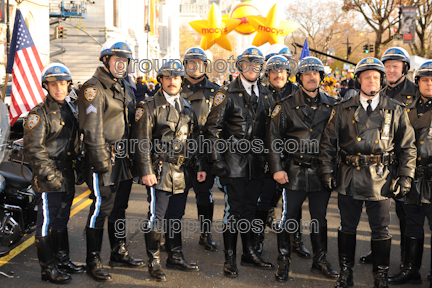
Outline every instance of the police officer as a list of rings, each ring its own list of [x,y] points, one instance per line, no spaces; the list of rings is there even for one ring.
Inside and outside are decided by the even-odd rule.
[[[269,59],[274,56],[279,55],[284,56],[290,63],[290,72],[287,77],[286,85],[280,88],[276,88],[270,81],[267,73],[263,73],[262,83],[268,86],[273,93],[273,99],[275,103],[285,97],[287,97],[298,90],[298,86],[289,80],[290,73],[295,70],[297,65],[297,61],[293,58],[290,49],[286,46],[282,44],[277,43],[270,46],[266,53],[265,60],[267,65]],[[275,214],[274,210],[278,203],[281,197],[282,189],[277,188],[275,193],[274,193],[270,204],[270,208],[268,213],[267,224],[271,227],[272,223],[275,218]],[[265,181],[267,183],[271,183],[267,181],[270,179],[273,183],[277,183],[271,177],[267,177]],[[305,257],[305,254],[301,253],[301,257]],[[267,185],[265,183],[263,189],[264,190]],[[258,220],[262,218],[257,215]],[[305,258],[310,258],[310,255]],[[297,249],[295,251],[302,251]],[[301,210],[299,214],[301,216]],[[305,246],[301,245],[303,248]]]
[[[326,126],[320,147],[320,153],[322,180],[327,189],[338,191],[338,206],[341,218],[341,226],[338,231],[338,241],[339,259],[341,273],[334,287],[348,287],[353,285],[353,271],[356,240],[356,231],[360,218],[363,204],[365,204],[372,233],[371,245],[373,256],[374,287],[388,287],[387,282],[390,257],[391,239],[388,229],[390,221],[390,197],[402,197],[410,191],[411,183],[414,176],[416,155],[414,130],[410,124],[406,111],[400,103],[386,96],[382,93],[386,86],[385,68],[381,61],[375,58],[370,57],[362,60],[356,65],[355,73],[356,87],[361,90],[356,96],[342,102],[335,106],[332,116]],[[398,168],[395,163],[395,158],[399,161]],[[396,184],[392,183],[398,177]],[[340,160],[338,164],[338,155]]]
[[[421,284],[422,282],[419,271],[421,267],[424,242],[424,223],[425,215],[429,220],[431,227],[432,216],[431,195],[432,167],[430,155],[432,155],[432,129],[430,125],[432,118],[432,61],[427,61],[416,71],[415,82],[419,89],[420,97],[416,97],[414,101],[409,105],[407,110],[410,121],[413,126],[416,135],[417,155],[417,168],[414,183],[409,194],[400,202],[405,213],[406,217],[406,230],[404,235],[406,248],[405,261],[404,266],[400,272],[389,277],[389,284]]]
[[[160,259],[160,241],[163,225],[162,219],[166,218],[166,248],[168,255],[166,264],[168,268],[173,268],[185,271],[199,271],[198,265],[186,262],[182,250],[181,219],[184,213],[187,195],[185,191],[187,186],[186,181],[191,178],[192,171],[187,166],[194,164],[197,171],[197,182],[203,182],[207,179],[201,157],[191,157],[187,153],[192,151],[186,150],[186,139],[196,139],[199,132],[197,119],[192,106],[180,96],[181,85],[185,74],[184,68],[180,62],[174,61],[168,61],[158,70],[157,78],[162,87],[153,97],[139,103],[136,110],[133,132],[133,138],[138,140],[140,147],[135,155],[134,164],[143,183],[147,185],[149,208],[147,230],[145,237],[147,252],[149,259],[149,274],[157,281],[166,281],[166,277],[161,268]]]
[[[69,246],[67,225],[69,220],[71,207],[75,191],[75,177],[73,167],[73,163],[76,158],[78,150],[78,123],[72,112],[76,110],[66,100],[68,88],[72,82],[71,73],[67,67],[58,63],[52,63],[47,66],[42,73],[42,85],[49,92],[43,102],[39,104],[30,111],[24,130],[24,152],[33,173],[33,186],[36,193],[36,201],[38,208],[35,243],[40,264],[42,268],[41,275],[42,279],[58,284],[70,282],[71,278],[68,273],[83,273],[85,269],[84,265],[77,265],[70,261],[69,254]]]
[[[406,105],[408,105],[414,101],[416,97],[418,89],[416,85],[406,78],[406,76],[410,68],[410,60],[409,55],[406,50],[400,47],[392,47],[385,51],[381,59],[385,67],[386,75],[388,83],[388,87],[385,91],[386,95]],[[401,268],[403,268],[405,256],[405,237],[404,237],[406,226],[405,214],[400,201],[396,201],[396,213],[399,219],[401,240],[400,242],[401,252]],[[361,256],[360,261],[361,263],[368,264],[372,263],[372,255],[370,251],[368,254]]]
[[[307,196],[309,200],[310,213],[313,220],[318,222],[318,226],[310,233],[313,251],[313,262],[311,271],[320,273],[329,278],[338,278],[338,273],[331,268],[331,263],[326,259],[327,247],[327,228],[326,211],[331,191],[326,191],[321,183],[319,175],[318,155],[319,145],[325,125],[329,119],[335,100],[329,96],[319,91],[319,86],[324,78],[324,67],[321,61],[315,57],[306,57],[300,60],[296,78],[301,88],[291,96],[278,102],[272,113],[266,136],[266,146],[269,151],[268,158],[270,169],[274,180],[284,187],[283,192],[283,210],[281,227],[284,227],[277,237],[279,254],[278,261],[278,269],[275,275],[277,281],[282,282],[287,281],[289,268],[291,260],[290,233],[292,229],[296,231],[298,226],[302,226],[300,222],[293,223],[295,228],[290,228],[291,224],[286,224],[285,221],[292,221],[297,218],[300,208]],[[295,151],[277,151],[273,146],[277,141],[297,143],[299,149]],[[271,78],[275,77],[274,73],[278,73],[287,68],[283,63],[279,65],[269,65],[268,72]],[[281,158],[282,153],[285,157],[283,162]]]
[[[297,68],[297,62],[292,56],[291,51],[285,45],[281,45],[283,49],[279,50],[280,55],[287,59],[286,63],[281,58],[272,58],[277,55],[271,51],[274,46],[278,47],[282,44],[275,44],[270,47],[266,59],[268,55],[275,55],[268,59],[266,64],[273,67],[282,61],[288,68],[286,69],[287,73],[286,76],[283,70],[281,73],[277,73],[266,67],[265,79],[267,79],[269,83],[269,88],[272,92],[273,100],[277,102],[284,98],[288,97],[298,91],[298,86],[290,81],[289,77]],[[275,217],[274,210],[281,198],[283,189],[282,187],[279,187],[275,190],[269,185],[276,185],[276,182],[271,175],[265,179],[265,183],[262,190],[264,191],[276,191],[273,195],[266,193],[267,197],[271,197],[270,206],[268,214],[267,222],[270,227]],[[311,258],[311,255],[304,245],[302,238],[302,233],[300,228],[298,225],[298,230],[292,233],[293,239],[291,243],[293,250],[299,257],[307,259]],[[259,212],[266,209],[265,205],[269,202],[264,198],[260,197],[260,201],[258,206],[257,217],[259,220],[265,214]],[[296,218],[298,224],[299,222],[300,224],[302,212],[301,206],[299,212]],[[264,237],[261,238],[263,241]]]
[[[219,88],[219,86],[209,80],[206,74],[206,69],[209,64],[205,51],[198,47],[192,47],[186,51],[183,63],[186,70],[186,75],[182,87],[181,96],[189,102],[193,107],[198,120],[198,125],[199,133],[203,138],[205,134],[204,130],[207,117],[210,112],[214,96]],[[214,177],[211,172],[211,166],[207,165],[206,173],[207,173],[206,181],[199,183],[193,174],[192,184],[196,197],[198,216],[200,224],[200,229],[201,235],[198,243],[203,246],[205,250],[216,251],[217,249],[216,243],[213,241],[211,233],[211,225],[213,217],[214,207],[214,203],[211,190],[214,183]],[[191,187],[187,185],[185,195],[186,195]]]
[[[124,80],[126,69],[132,56],[131,49],[127,43],[119,41],[109,41],[102,49],[100,57],[104,67],[98,67],[93,77],[84,84],[78,97],[80,130],[82,134],[85,147],[86,175],[86,181],[91,193],[92,204],[90,209],[86,226],[87,252],[87,273],[97,281],[109,281],[113,278],[102,269],[100,254],[105,220],[109,215],[108,230],[112,252],[111,250],[110,265],[142,266],[143,262],[130,257],[125,245],[124,229],[120,229],[121,225],[116,226],[115,221],[122,217],[127,206],[130,190],[126,181],[130,181],[131,177],[129,158],[125,155],[121,155],[116,150],[115,143],[128,141],[130,132],[129,123],[134,110],[134,96],[131,88]]]
[[[272,108],[271,92],[258,81],[259,73],[263,70],[264,57],[261,51],[255,46],[247,47],[237,58],[236,67],[240,72],[239,76],[228,85],[222,88],[216,93],[213,107],[208,117],[206,126],[208,138],[213,144],[211,156],[214,174],[220,177],[220,182],[225,192],[224,231],[223,235],[225,251],[224,275],[228,277],[238,277],[238,270],[236,264],[236,247],[238,231],[241,233],[243,252],[241,259],[241,265],[251,266],[263,269],[273,269],[273,265],[265,261],[257,254],[253,243],[255,238],[253,231],[247,227],[237,227],[239,220],[250,223],[254,220],[257,207],[257,203],[263,181],[265,159],[264,154],[258,152],[263,145],[265,126]],[[224,152],[216,143],[225,143],[232,148]],[[250,149],[255,139],[257,149]],[[242,146],[238,143],[246,143],[246,149]]]

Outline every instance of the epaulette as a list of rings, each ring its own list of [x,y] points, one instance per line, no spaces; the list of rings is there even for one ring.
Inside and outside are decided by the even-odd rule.
[[[387,97],[391,100],[390,101],[394,102],[394,103],[399,105],[403,107],[404,107],[408,106],[404,103],[397,100],[393,98]]]

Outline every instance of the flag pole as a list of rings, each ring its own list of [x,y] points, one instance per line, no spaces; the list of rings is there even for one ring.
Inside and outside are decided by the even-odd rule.
[[[7,0],[6,13],[7,11],[7,33],[6,31],[7,37],[7,45],[6,58],[7,60],[9,55],[10,49],[10,36],[9,17],[9,0]],[[2,93],[2,99],[3,103],[6,95],[7,86],[9,75],[9,73],[6,73],[5,80]],[[6,66],[7,68],[7,63]]]

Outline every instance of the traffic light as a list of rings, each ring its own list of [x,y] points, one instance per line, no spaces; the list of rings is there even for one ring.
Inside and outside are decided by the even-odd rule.
[[[66,39],[67,37],[67,30],[66,28],[61,26],[57,26],[55,32],[54,39]]]
[[[347,49],[347,56],[351,55],[352,51],[352,47],[350,46],[348,46]]]
[[[369,44],[365,44],[364,46],[363,44],[363,52],[365,53],[369,53]]]
[[[371,44],[369,46],[369,52],[372,53],[374,52],[374,46],[375,45]]]
[[[54,39],[59,39],[59,28],[57,25],[55,28],[54,35]]]

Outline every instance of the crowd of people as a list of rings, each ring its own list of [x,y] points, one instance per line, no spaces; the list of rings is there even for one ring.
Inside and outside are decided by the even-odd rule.
[[[68,68],[60,63],[51,63],[43,71],[42,85],[49,92],[45,99],[30,112],[24,131],[25,154],[34,173],[33,186],[37,192],[38,214],[35,242],[43,279],[55,283],[71,282],[70,274],[85,272],[97,281],[108,282],[113,278],[101,265],[101,245],[106,221],[111,249],[110,266],[141,267],[145,261],[131,257],[126,245],[125,225],[116,225],[125,219],[133,178],[137,176],[147,193],[148,206],[145,238],[149,275],[156,281],[167,281],[161,262],[161,247],[167,251],[166,267],[192,272],[199,271],[199,266],[186,260],[183,252],[181,223],[189,190],[194,189],[201,233],[198,244],[208,251],[219,251],[212,237],[213,204],[212,189],[216,179],[225,194],[223,241],[224,257],[223,274],[231,279],[239,276],[237,261],[237,240],[240,233],[242,248],[240,265],[275,271],[274,278],[279,282],[288,281],[293,252],[306,259],[312,258],[311,271],[335,281],[334,287],[354,286],[353,274],[357,227],[364,204],[371,228],[371,252],[361,257],[361,263],[372,263],[374,287],[385,288],[389,284],[421,283],[420,271],[423,254],[425,217],[432,221],[431,189],[432,121],[432,61],[425,62],[417,71],[414,84],[405,77],[410,67],[409,53],[399,47],[388,48],[380,60],[372,57],[363,58],[356,66],[353,79],[342,81],[336,96],[329,93],[323,64],[317,57],[306,57],[297,62],[288,47],[277,43],[265,54],[253,45],[243,49],[234,63],[240,75],[221,86],[209,80],[206,74],[208,60],[205,51],[198,47],[188,48],[181,62],[172,60],[163,64],[157,72],[157,84],[137,78],[135,93],[126,77],[132,53],[128,43],[119,41],[105,45],[100,54],[102,64],[91,78],[80,87],[77,108],[65,100],[73,78]],[[86,265],[76,265],[70,260],[67,226],[75,190],[74,170],[83,172],[92,200],[86,225]],[[337,193],[341,223],[338,234],[339,271],[335,270],[326,256],[328,252],[327,208],[332,191]],[[395,200],[401,235],[401,261],[399,273],[389,276],[391,236],[389,231],[391,198]],[[262,258],[266,224],[282,198],[282,216],[269,224],[277,234],[278,257],[276,265]],[[312,252],[303,245],[301,226],[302,205],[307,197],[313,226],[310,230]],[[119,155],[118,142],[139,143],[134,153]],[[242,229],[241,223],[254,223],[258,229]],[[189,147],[191,140],[199,147],[210,146],[206,151]],[[230,149],[220,149],[220,143],[230,143]],[[255,145],[253,149],[244,149],[246,143]],[[79,155],[84,155],[84,161],[78,161]],[[296,83],[289,80],[294,74]]]

